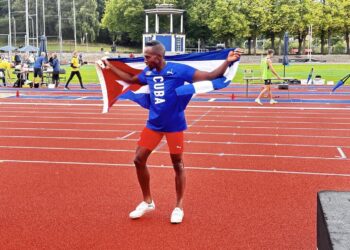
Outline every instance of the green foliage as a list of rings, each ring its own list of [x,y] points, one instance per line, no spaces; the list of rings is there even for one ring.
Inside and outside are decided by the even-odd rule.
[[[143,12],[144,14],[143,4],[141,0],[107,0],[106,3],[105,13],[102,19],[102,25],[108,29],[110,33],[111,33],[115,36],[121,35],[123,33],[128,33],[131,40],[136,41],[140,41],[144,26],[144,21]]]
[[[76,0],[77,39],[83,42],[87,32],[89,42],[93,41],[106,42],[110,43],[112,40],[125,45],[140,45],[145,26],[144,10],[155,8],[155,4],[170,3],[186,11],[184,17],[184,28],[188,40],[195,44],[200,38],[202,45],[224,42],[229,46],[236,45],[248,39],[253,41],[257,38],[270,38],[271,46],[282,37],[284,32],[288,31],[290,36],[298,39],[298,46],[300,50],[305,41],[309,25],[313,25],[313,38],[321,37],[323,46],[328,38],[331,47],[331,37],[337,36],[348,37],[350,33],[350,0],[328,0],[324,1],[306,0],[165,0]],[[46,35],[57,41],[58,31],[57,2],[45,0]],[[23,45],[25,27],[24,0],[11,0],[13,15],[16,21],[17,39],[17,45]],[[72,1],[61,1],[63,40],[73,40],[73,10]],[[7,8],[6,0],[0,6],[0,29],[6,34],[8,29]],[[161,16],[160,30],[167,32],[169,25],[169,16]],[[35,0],[29,0],[29,13],[35,23]],[[41,0],[39,0],[39,34],[43,32],[42,22],[43,16]],[[174,19],[174,32],[180,32],[176,29],[179,25],[179,19],[175,14]],[[154,17],[150,15],[149,24],[150,28],[154,27]],[[30,31],[31,37],[34,33]],[[31,20],[29,24],[31,30]],[[345,45],[349,47],[349,43]]]

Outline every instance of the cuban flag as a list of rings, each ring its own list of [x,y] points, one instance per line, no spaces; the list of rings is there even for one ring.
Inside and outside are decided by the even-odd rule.
[[[120,79],[120,77],[111,70],[106,68],[103,62],[100,60],[96,62],[96,67],[97,73],[101,87],[103,98],[103,113],[105,113],[115,104],[118,99],[129,99],[137,103],[148,110],[150,104],[149,95],[149,89],[147,85],[133,84],[126,83]],[[235,49],[231,48],[232,49],[227,49],[209,52],[199,53],[184,54],[169,56],[165,56],[165,60],[169,62],[175,62],[188,65],[202,71],[212,71],[221,65],[228,55],[228,53]],[[209,81],[203,81],[186,84],[177,88],[176,92],[178,96],[182,96],[185,100],[190,101],[192,94],[205,93],[227,87],[232,81],[236,74],[239,64],[239,60],[235,62],[232,62],[222,77]],[[126,72],[133,75],[139,74],[146,66],[143,57],[137,57],[135,58],[106,58],[113,66],[117,67]]]

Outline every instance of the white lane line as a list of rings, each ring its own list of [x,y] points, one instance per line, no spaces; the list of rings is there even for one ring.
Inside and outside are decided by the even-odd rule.
[[[329,157],[309,156],[287,155],[279,155],[257,154],[240,154],[226,153],[220,156],[220,153],[200,152],[191,152],[187,151],[185,155],[196,155],[213,156],[217,156],[240,157],[253,157],[276,158],[281,158],[302,159],[306,159],[329,160],[340,160],[339,157]],[[78,151],[91,151],[112,152],[133,152],[134,154],[135,150],[124,149],[92,148],[74,148],[52,147],[47,147],[25,146],[13,146],[0,146],[0,148],[11,149],[23,149],[46,150],[55,150]],[[158,150],[160,151],[153,151],[162,154],[169,154],[169,151],[164,151]],[[346,158],[341,160],[350,160],[350,159]]]
[[[203,117],[204,117],[210,113],[213,109],[211,108],[204,113],[205,114],[200,115],[200,117],[199,117],[192,122],[192,123],[188,125],[188,128],[192,127],[192,126],[203,119]]]
[[[344,177],[350,177],[350,174],[343,174],[323,172],[315,172],[295,171],[273,170],[248,169],[234,168],[209,167],[197,167],[185,166],[186,169],[194,170],[217,171],[239,172],[258,173],[282,174],[301,175],[329,176]],[[118,167],[134,167],[134,164],[105,163],[101,163],[83,162],[70,162],[48,161],[40,161],[18,160],[1,160],[0,163],[25,163],[34,164],[32,163],[39,164],[51,164],[74,165],[84,165],[97,166]],[[160,165],[162,166],[156,165],[148,165],[148,167],[155,168],[162,168],[173,169],[173,166]]]
[[[275,125],[282,124],[306,124],[308,125],[313,124],[317,124],[321,126],[324,125],[350,125],[350,123],[342,123],[336,122],[332,123],[324,122],[300,122],[278,121],[273,122],[254,120],[255,121],[237,120],[232,121],[226,120],[217,120],[199,119],[203,122],[210,123],[231,122],[233,125],[213,125],[209,124],[208,127],[219,127],[223,128],[228,127],[238,127],[234,124],[244,124],[248,125],[253,124],[262,124],[267,123],[272,125],[277,124]],[[78,124],[76,125],[83,124],[106,125],[120,125],[118,126],[127,125],[136,125],[141,123],[134,124],[120,123],[108,123],[108,124],[101,122],[90,123],[84,122],[75,122],[69,121],[65,122],[45,121],[38,121],[16,120],[1,120],[0,123],[20,123],[18,122],[29,124]],[[327,128],[318,127],[320,128],[311,128],[305,127],[307,128],[295,128],[298,129],[312,129],[312,130],[316,129],[320,130],[320,129],[324,130]],[[120,118],[120,120],[128,120],[137,121],[137,118]],[[65,118],[59,118],[62,119],[72,119],[70,116]],[[276,126],[266,127],[269,128],[276,128]],[[85,120],[82,118],[78,120]],[[144,121],[146,118],[140,120]],[[93,120],[99,120],[98,118]],[[286,129],[287,127],[281,127]],[[249,126],[245,128],[250,128]],[[243,125],[239,125],[240,127]],[[288,127],[290,129],[292,127]]]
[[[310,118],[311,115],[315,119],[320,118],[324,118],[324,115],[331,114],[326,112],[310,112],[305,115],[305,113],[300,113],[301,116],[279,116],[279,114],[285,114],[282,112],[264,112],[264,116],[261,115],[261,113],[253,112],[249,110],[245,110],[245,115],[241,115],[242,111],[230,110],[215,110],[212,115],[207,115],[210,117],[217,117],[222,118],[223,116],[229,120],[233,120],[229,118],[239,117],[240,118],[244,117],[247,118],[262,118],[269,114],[276,118],[287,119],[301,119]],[[55,114],[90,114],[96,115],[98,110],[94,109],[86,109],[72,108],[63,112],[61,112],[54,107],[50,108],[46,108],[36,107],[37,111],[32,111],[32,108],[21,107],[21,114],[31,114],[33,113],[38,114],[38,112],[41,114],[52,114],[52,110],[55,110]],[[122,111],[127,111],[132,113],[136,115],[140,113],[142,114],[146,114],[146,112],[135,107],[135,109],[127,108],[122,109]],[[349,112],[343,112],[341,113],[335,113],[340,117],[330,117],[326,119],[331,120],[346,119],[344,120],[350,119],[345,117]],[[15,107],[8,107],[4,110],[0,110],[0,113],[13,113],[18,114],[18,109]],[[186,112],[188,116],[194,116],[201,111],[192,110],[190,109]],[[108,114],[108,117],[113,116],[120,117],[121,113],[116,114],[112,112]],[[76,109],[78,111],[72,111]],[[95,112],[90,113],[94,110]],[[294,114],[299,114],[298,112]],[[334,115],[334,112],[331,113]],[[220,115],[217,114],[220,113]],[[105,114],[102,115],[105,116]]]
[[[340,154],[342,159],[347,159],[347,158],[341,147],[337,147],[337,149]]]
[[[323,138],[328,139],[326,138],[333,139],[350,139],[350,137],[342,136],[333,136],[311,135],[311,136],[300,134],[289,134],[291,135],[283,134],[260,134],[238,133],[233,133],[227,132],[229,133],[221,132],[190,132],[186,131],[185,133],[187,134],[204,135],[225,135],[232,136],[230,135],[241,136],[246,136],[273,137],[291,137],[295,138],[299,137],[306,138]],[[73,129],[51,128],[32,128],[34,127],[29,128],[25,127],[21,128],[11,127],[0,127],[1,132],[2,131],[11,130],[19,130],[52,131],[68,131],[89,132],[126,132],[129,130],[117,130],[119,129],[112,130],[102,129],[98,130],[94,129]],[[195,127],[201,127],[210,128],[207,126],[198,126],[198,125]]]
[[[217,99],[216,98],[212,98],[207,101],[209,102],[213,102]]]
[[[130,136],[136,133],[136,131],[132,131],[134,132],[131,132],[128,134],[122,137],[119,137],[119,139],[125,139]]]
[[[231,145],[247,145],[270,146],[277,146],[300,147],[305,147],[326,148],[334,148],[336,145],[303,144],[283,143],[279,143],[247,142],[243,142],[221,141],[205,141],[189,140],[185,140],[185,143],[189,143],[208,144]],[[22,136],[4,135],[0,135],[0,138],[11,138],[34,139],[47,139],[70,140],[86,140],[90,141],[94,140],[99,141],[115,141],[116,138],[104,137],[78,137],[60,136],[62,137],[56,136]],[[135,139],[125,138],[137,132],[135,131],[123,137],[117,137],[117,139],[122,139],[126,141],[136,141],[139,139]],[[350,146],[344,146],[343,144],[342,148],[350,148]]]
[[[196,125],[196,128],[227,128],[236,129],[234,128],[243,129],[267,129],[290,130],[296,130],[303,131],[301,130],[322,131],[349,131],[349,128],[329,128],[301,127],[290,127],[266,126],[262,126],[256,127],[258,126],[228,125]],[[137,125],[144,126],[144,122],[140,123],[109,123],[107,124],[103,122],[99,123],[99,122],[92,123],[94,122],[87,122],[83,123],[79,122],[41,122],[19,121],[7,121],[1,120],[0,123],[14,123],[19,124],[17,123],[26,124],[60,124],[72,125],[70,124],[79,125],[99,125],[108,126],[106,125],[113,126],[135,126]],[[3,127],[3,129],[15,129],[17,128],[7,127]],[[198,120],[194,120],[194,122],[198,122],[199,120],[197,119]],[[136,120],[137,122],[137,119],[131,119],[132,121]],[[204,121],[206,120],[201,120],[202,121],[206,122]],[[141,120],[144,121],[145,119]],[[334,125],[336,124],[331,124]]]
[[[229,106],[207,105],[191,105],[188,107],[193,108],[207,108],[230,109],[254,109],[261,110],[259,109],[271,110],[334,110],[339,111],[346,110],[350,110],[350,108],[344,107],[338,107],[334,108],[328,107],[277,107],[279,106],[271,107],[266,106],[262,107],[259,107],[255,105],[249,106]],[[104,105],[100,104],[78,103],[65,103],[45,102],[0,102],[0,105],[21,105],[25,106],[29,105],[36,106],[36,105],[41,106],[91,106],[101,107]],[[119,102],[118,107],[139,107],[139,105],[135,104],[126,104],[120,103]]]

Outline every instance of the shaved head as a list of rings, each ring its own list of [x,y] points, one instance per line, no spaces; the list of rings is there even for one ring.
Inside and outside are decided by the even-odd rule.
[[[151,47],[152,49],[152,53],[155,54],[159,55],[163,57],[165,56],[165,48],[162,43],[159,43],[161,42],[154,40],[152,40],[148,42],[145,45],[145,47]]]

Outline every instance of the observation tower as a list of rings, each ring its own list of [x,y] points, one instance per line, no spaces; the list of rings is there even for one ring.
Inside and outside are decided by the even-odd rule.
[[[145,32],[143,35],[143,49],[146,42],[152,40],[156,40],[160,42],[165,46],[166,52],[175,53],[185,53],[185,36],[183,28],[183,14],[186,10],[178,9],[174,8],[174,4],[156,4],[156,9],[149,9],[145,10]],[[149,30],[150,16],[154,17],[154,19],[150,21],[154,22],[154,28],[153,32]],[[174,30],[174,23],[179,24]],[[165,24],[169,21],[169,25]],[[162,23],[159,22],[162,21]]]

